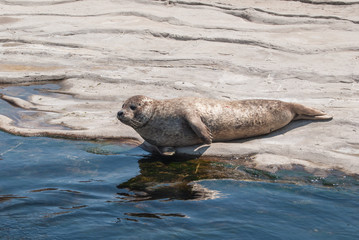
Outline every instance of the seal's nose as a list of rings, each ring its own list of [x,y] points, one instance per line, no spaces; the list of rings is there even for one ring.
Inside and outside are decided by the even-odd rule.
[[[124,114],[123,111],[119,111],[117,114],[117,118],[120,119],[123,115]]]

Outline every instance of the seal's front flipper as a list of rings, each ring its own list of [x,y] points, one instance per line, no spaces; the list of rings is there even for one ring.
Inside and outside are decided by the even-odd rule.
[[[175,153],[175,148],[173,147],[157,147],[158,152],[162,155],[165,156],[173,156]]]
[[[206,144],[211,144],[212,142],[212,135],[210,131],[206,125],[202,122],[201,118],[197,115],[192,115],[188,114],[186,117],[186,119],[188,122],[193,131],[195,132],[197,136],[201,138],[202,141]]]

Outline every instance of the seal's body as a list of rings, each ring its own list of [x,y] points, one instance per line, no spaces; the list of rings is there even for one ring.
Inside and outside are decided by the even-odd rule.
[[[132,127],[148,142],[158,147],[175,147],[192,145],[205,143],[209,144],[213,141],[226,141],[260,135],[269,133],[283,127],[293,120],[300,119],[324,120],[333,118],[320,111],[299,104],[282,102],[277,100],[247,100],[231,101],[211,99],[196,98],[192,97],[166,100],[156,100],[143,96],[135,96],[130,98],[124,103],[123,108],[118,114],[118,119],[122,122]]]

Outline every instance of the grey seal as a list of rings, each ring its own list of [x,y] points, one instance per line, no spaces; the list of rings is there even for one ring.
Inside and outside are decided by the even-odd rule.
[[[321,111],[295,103],[290,103],[277,100],[267,100],[257,99],[232,101],[191,97],[178,98],[165,100],[157,100],[141,95],[136,95],[126,100],[123,105],[121,110],[117,113],[117,118],[123,123],[130,126],[147,142],[157,147],[158,151],[164,155],[171,155],[175,153],[175,147],[187,146],[201,144],[206,144],[256,136],[270,133],[285,126],[293,120],[303,119],[318,120],[329,120],[333,118]]]

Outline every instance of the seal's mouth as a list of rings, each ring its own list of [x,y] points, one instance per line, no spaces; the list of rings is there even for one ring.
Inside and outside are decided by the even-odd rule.
[[[141,120],[141,119],[136,118],[130,113],[132,112],[128,113],[127,111],[122,110],[117,113],[117,119],[121,121],[122,123],[132,127],[133,128],[139,128],[143,126],[144,124]]]
[[[118,112],[117,115],[117,119],[121,121],[123,123],[127,125],[130,125],[131,119],[128,118],[128,116],[127,118],[125,114],[122,110]]]
[[[141,124],[136,121],[125,114],[122,110],[117,113],[117,119],[121,121],[122,123],[132,127],[135,128],[140,126]]]

